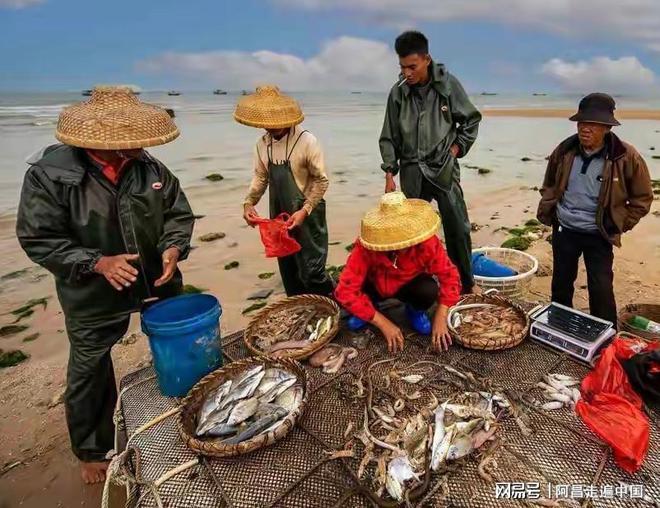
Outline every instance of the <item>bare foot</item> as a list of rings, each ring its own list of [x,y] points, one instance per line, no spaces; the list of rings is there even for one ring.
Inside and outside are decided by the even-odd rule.
[[[80,462],[81,468],[81,474],[83,481],[87,484],[93,484],[100,483],[105,481],[106,473],[108,466],[108,462]]]

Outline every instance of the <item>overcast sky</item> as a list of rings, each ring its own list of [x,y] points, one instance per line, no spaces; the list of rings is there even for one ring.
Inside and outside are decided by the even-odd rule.
[[[79,0],[0,0],[0,90],[79,90],[100,83],[133,83],[145,88],[194,90],[251,88],[260,83],[273,82],[288,90],[388,90],[399,72],[393,48],[393,40],[403,29],[418,28],[429,36],[433,58],[446,64],[471,92],[492,91],[504,92],[561,91],[580,93],[596,89],[616,93],[655,94],[660,70],[660,0],[189,0],[86,2]]]

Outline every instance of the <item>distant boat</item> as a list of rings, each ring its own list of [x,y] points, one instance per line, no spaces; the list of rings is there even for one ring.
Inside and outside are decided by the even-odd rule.
[[[177,91],[170,91],[166,94],[169,96],[177,96],[181,95],[181,92]]]
[[[217,89],[213,91],[214,96],[215,95],[227,95],[227,91],[221,90],[222,89]]]
[[[351,94],[362,94],[362,92],[360,91],[351,91]]]
[[[496,96],[497,94],[498,93],[488,92],[482,92],[481,95],[484,96]]]
[[[93,91],[94,90],[88,89],[82,91],[82,96],[91,96]]]
[[[549,94],[545,93],[533,93],[533,96],[546,96]]]
[[[245,96],[248,95],[248,91],[244,90],[242,90],[241,95]]]

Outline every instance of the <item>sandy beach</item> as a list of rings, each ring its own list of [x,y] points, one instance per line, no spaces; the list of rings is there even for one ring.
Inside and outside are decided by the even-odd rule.
[[[68,347],[62,316],[51,275],[30,263],[14,238],[14,214],[10,210],[0,217],[0,325],[12,323],[11,311],[31,299],[48,297],[48,308],[35,307],[35,313],[20,323],[30,327],[22,333],[0,339],[2,350],[21,349],[31,358],[15,367],[0,370],[0,490],[0,508],[28,507],[56,506],[98,506],[101,487],[84,487],[69,447],[61,398],[64,387]],[[219,297],[223,310],[221,325],[224,334],[243,328],[250,317],[241,314],[250,303],[246,298],[258,289],[274,289],[270,302],[283,295],[279,275],[260,281],[258,273],[277,272],[276,261],[266,259],[256,231],[244,225],[241,215],[241,199],[250,179],[249,164],[256,131],[229,124],[222,142],[234,146],[224,151],[215,148],[212,139],[202,143],[199,136],[214,119],[183,114],[184,136],[175,144],[153,151],[174,170],[186,167],[179,175],[196,214],[205,216],[196,223],[191,258],[180,265],[186,281]],[[557,120],[573,114],[573,110],[487,110],[479,141],[462,165],[463,185],[474,229],[473,246],[500,245],[508,236],[500,227],[515,227],[534,217],[539,196],[533,187],[540,185],[547,155],[556,143],[571,133],[575,125]],[[379,111],[359,125],[353,125],[355,114],[347,110],[342,124],[324,122],[322,110],[311,110],[306,126],[316,133],[326,147],[331,185],[326,201],[331,244],[328,264],[341,265],[348,254],[344,248],[356,238],[362,212],[376,204],[384,185],[375,141],[382,115]],[[660,201],[655,200],[650,213],[633,232],[624,236],[623,247],[615,252],[615,289],[619,307],[632,302],[654,301],[660,287]],[[640,118],[622,127],[622,138],[634,144],[646,156],[654,178],[660,177],[660,167],[652,157],[652,144],[659,143],[660,111],[620,111],[621,119]],[[141,334],[136,341],[115,346],[113,356],[117,379],[150,361],[148,343]],[[549,293],[551,257],[549,243],[540,239],[527,251],[539,258],[543,271],[534,281],[531,299],[546,300]],[[577,283],[575,305],[587,309],[586,277],[582,268]],[[213,169],[220,170],[226,178],[219,183],[205,182],[201,176]],[[227,237],[210,243],[199,242],[200,235],[222,231]],[[237,269],[225,270],[224,266],[233,260],[241,263]],[[134,319],[129,333],[140,331],[138,319]],[[490,174],[478,175],[477,167],[489,167]],[[266,214],[265,199],[257,209]],[[36,333],[40,335],[27,343],[24,339]]]

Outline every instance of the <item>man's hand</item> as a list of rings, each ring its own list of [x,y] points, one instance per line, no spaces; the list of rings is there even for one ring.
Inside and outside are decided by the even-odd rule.
[[[307,211],[305,209],[301,209],[296,212],[292,214],[287,222],[287,229],[291,230],[297,228],[301,226],[308,215]]]
[[[246,222],[249,226],[254,227],[256,223],[260,218],[259,214],[254,206],[246,204],[244,207],[244,212],[243,217]]]
[[[440,305],[437,310],[434,319],[432,334],[432,347],[434,351],[439,352],[444,350],[448,350],[452,342],[451,336],[448,330],[447,317],[448,308],[444,305]]]
[[[94,271],[99,274],[104,276],[109,283],[118,291],[122,291],[124,287],[128,288],[137,280],[138,270],[130,264],[130,261],[135,261],[139,259],[139,255],[135,254],[123,254],[115,256],[105,256],[101,257],[95,266]]]
[[[401,329],[380,313],[377,311],[371,323],[378,327],[388,344],[388,351],[391,353],[395,353],[403,350],[404,344],[404,337]]]
[[[163,268],[163,272],[161,277],[155,281],[154,286],[159,287],[169,282],[172,278],[176,271],[178,261],[180,254],[179,249],[175,247],[170,247],[162,254]]]
[[[396,191],[397,187],[396,188],[396,183],[392,174],[392,173],[387,172],[386,175],[385,193],[388,193]]]
[[[450,152],[453,157],[456,158],[460,155],[460,147],[456,144],[452,144],[450,148]]]

